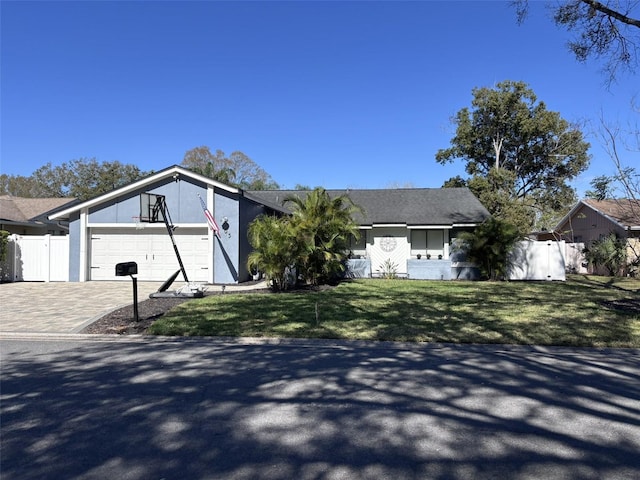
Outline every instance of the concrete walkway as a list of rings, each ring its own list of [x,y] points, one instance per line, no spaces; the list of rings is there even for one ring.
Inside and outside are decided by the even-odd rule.
[[[0,284],[0,333],[76,333],[107,313],[123,306],[131,305],[133,300],[133,288],[131,279],[125,281],[77,282],[53,282],[49,283],[33,282],[20,282]],[[148,299],[149,294],[158,290],[162,282],[138,282],[138,302]],[[253,285],[249,287],[232,285],[226,287],[226,291],[265,287],[263,285]],[[215,285],[206,286],[207,291],[221,290],[223,286]],[[179,288],[184,284],[177,282],[171,288]]]

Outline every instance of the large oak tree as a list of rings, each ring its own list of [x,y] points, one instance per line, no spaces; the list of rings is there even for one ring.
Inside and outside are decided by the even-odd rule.
[[[548,110],[543,102],[539,102],[533,91],[524,82],[504,81],[491,88],[474,88],[471,107],[462,108],[452,120],[457,128],[449,148],[439,150],[436,155],[436,161],[442,164],[459,160],[465,162],[465,169],[469,177],[465,179],[458,177],[447,182],[444,186],[466,184],[494,216],[518,225],[522,231],[534,227],[535,221],[569,205],[575,201],[575,191],[568,183],[587,168],[589,163],[588,144],[579,128],[561,117],[559,113]]]

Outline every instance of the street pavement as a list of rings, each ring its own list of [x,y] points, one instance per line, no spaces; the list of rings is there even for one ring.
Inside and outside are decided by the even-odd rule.
[[[640,478],[640,351],[527,347],[230,339],[187,339],[60,335],[38,340],[14,337],[0,341],[1,476],[3,480],[60,479],[283,479],[378,480],[429,479],[569,479],[628,480]]]

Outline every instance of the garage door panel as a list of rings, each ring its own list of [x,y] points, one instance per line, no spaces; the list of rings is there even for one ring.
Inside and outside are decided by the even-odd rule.
[[[129,229],[98,229],[91,234],[91,280],[106,280],[129,279],[115,276],[115,264],[127,261],[135,261],[138,265],[138,276],[139,280],[164,281],[180,268],[170,237],[165,230],[137,230],[133,232]],[[174,238],[190,281],[206,282],[208,278],[208,239],[205,229],[183,229],[174,233]],[[177,278],[182,279],[181,275]]]

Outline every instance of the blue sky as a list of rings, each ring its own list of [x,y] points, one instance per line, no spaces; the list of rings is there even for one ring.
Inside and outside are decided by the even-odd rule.
[[[300,184],[333,188],[439,187],[449,177],[463,173],[463,162],[441,167],[433,158],[437,150],[448,147],[454,131],[449,118],[471,102],[471,89],[507,80],[524,80],[549,109],[559,111],[566,120],[598,123],[601,113],[612,123],[633,120],[630,99],[640,93],[638,78],[626,74],[608,89],[598,63],[578,64],[564,46],[571,35],[554,26],[542,2],[533,2],[528,22],[519,27],[507,1],[443,2],[210,2],[118,1],[48,2],[4,1],[0,5],[1,24],[0,173],[26,175],[50,161],[54,165],[81,157],[135,164],[143,170],[159,170],[182,161],[185,151],[203,145],[229,153],[240,149],[262,167],[285,189]],[[613,165],[595,138],[590,138],[593,158],[590,169],[573,184],[582,194],[594,176],[613,173]],[[637,164],[637,158],[626,157],[627,165]]]

